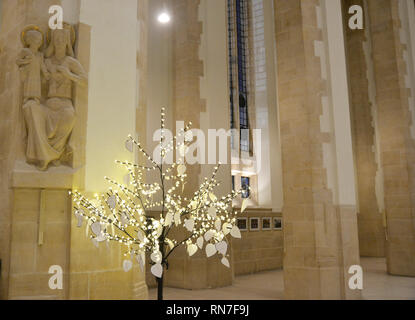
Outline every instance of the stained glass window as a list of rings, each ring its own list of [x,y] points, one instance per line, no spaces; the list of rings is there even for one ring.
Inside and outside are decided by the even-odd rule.
[[[241,180],[242,198],[249,198],[250,194],[250,178],[248,177],[243,177],[242,175]]]
[[[248,56],[249,52],[248,39],[249,32],[248,11],[249,9],[247,0],[228,0],[228,45],[229,51],[228,55],[229,61],[229,77],[230,99],[231,128],[236,128],[235,117],[235,104],[236,96],[239,106],[239,117],[240,143],[241,151],[249,151],[249,130],[248,103],[249,86],[248,81],[249,61]]]

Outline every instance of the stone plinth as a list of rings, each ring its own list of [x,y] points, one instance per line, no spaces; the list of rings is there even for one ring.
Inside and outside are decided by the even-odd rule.
[[[74,173],[72,169],[64,167],[51,169],[51,172],[40,172],[35,168],[17,160],[12,176],[13,190],[14,188],[11,239],[10,276],[8,298],[13,299],[68,299],[69,287],[69,246],[71,204],[69,190]],[[48,286],[50,275],[49,268],[54,265],[61,266],[63,273],[63,290],[53,290]]]

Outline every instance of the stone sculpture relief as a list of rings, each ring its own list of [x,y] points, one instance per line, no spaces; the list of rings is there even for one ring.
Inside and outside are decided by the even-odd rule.
[[[36,166],[40,170],[44,171],[51,165],[58,166],[69,158],[72,152],[68,142],[74,126],[76,116],[73,104],[73,84],[87,85],[87,75],[83,67],[74,56],[73,47],[75,39],[75,32],[70,24],[65,24],[63,29],[50,30],[49,43],[44,53],[40,51],[44,42],[44,36],[39,27],[31,25],[26,27],[22,32],[21,39],[24,47],[18,56],[17,63],[20,69],[23,86],[23,114],[25,122],[27,136],[26,161]],[[46,90],[46,97],[42,97],[42,79]]]

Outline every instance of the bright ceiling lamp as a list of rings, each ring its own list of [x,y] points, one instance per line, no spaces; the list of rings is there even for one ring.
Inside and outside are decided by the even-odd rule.
[[[164,24],[166,24],[170,22],[171,18],[167,11],[164,11],[159,14],[157,20],[158,18],[159,23]]]

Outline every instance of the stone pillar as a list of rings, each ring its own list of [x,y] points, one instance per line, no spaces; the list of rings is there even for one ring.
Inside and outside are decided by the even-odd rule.
[[[283,210],[284,232],[284,278],[285,298],[290,299],[350,299],[359,297],[359,292],[354,292],[348,289],[348,267],[359,263],[354,174],[345,59],[340,0],[319,1],[313,0],[275,0],[275,7],[277,55],[277,74],[282,156],[284,205]]]
[[[206,108],[200,96],[200,77],[203,76],[203,64],[199,57],[199,49],[201,41],[202,28],[202,24],[199,18],[199,10],[200,0],[173,0],[171,2],[174,19],[173,24],[173,59],[172,63],[173,67],[173,119],[176,121],[192,122],[194,128],[200,128],[200,113]],[[188,177],[187,184],[185,188],[187,194],[191,195],[199,184],[200,165],[192,165],[187,168]]]
[[[376,87],[377,118],[379,129],[381,160],[384,176],[384,192],[387,223],[387,244],[386,249],[387,269],[390,274],[415,276],[415,137],[412,130],[414,106],[409,99],[414,94],[407,85],[413,72],[408,70],[410,60],[405,52],[411,49],[410,43],[403,45],[402,40],[405,32],[401,17],[408,12],[403,8],[407,1],[381,0],[370,0],[368,3],[369,25],[372,37],[373,57],[374,72]]]
[[[350,93],[353,145],[355,155],[356,177],[358,196],[358,222],[360,255],[374,257],[385,257],[385,232],[383,222],[383,213],[382,172],[380,166],[376,132],[377,124],[375,120],[376,112],[376,106],[373,73],[369,27],[365,26],[364,30],[345,28],[348,70]],[[344,24],[348,25],[349,18],[348,9],[353,5],[359,5],[364,9],[364,0],[349,0],[344,2]]]
[[[12,214],[13,198],[13,194],[10,183],[11,169],[14,165],[14,161],[19,151],[16,141],[19,134],[18,120],[20,116],[19,108],[20,102],[19,71],[15,63],[15,59],[21,47],[19,36],[25,24],[25,3],[9,0],[7,1],[2,1],[0,5],[1,22],[0,29],[0,103],[0,135],[2,138],[0,140],[0,254],[1,264],[0,299],[6,299],[8,295],[9,265],[10,245],[10,233]]]
[[[90,53],[88,108],[86,114],[88,121],[86,131],[85,173],[81,178],[83,192],[93,199],[94,193],[104,192],[109,185],[105,181],[104,176],[109,176],[121,182],[126,173],[114,164],[115,159],[126,159],[133,161],[135,155],[127,151],[124,146],[128,134],[135,134],[139,103],[143,104],[144,94],[141,98],[136,75],[141,66],[137,52],[141,43],[137,43],[137,33],[141,30],[138,26],[138,21],[142,22],[142,17],[137,16],[146,9],[143,2],[139,8],[137,0],[124,1],[122,6],[117,0],[101,1],[81,0],[79,21],[84,27],[78,54],[84,56]],[[135,260],[133,269],[125,273],[122,267],[125,253],[118,243],[101,243],[97,249],[85,233],[85,226],[77,228],[76,217],[72,214],[70,259],[70,299],[147,299],[147,291],[144,276]],[[145,131],[145,125],[141,124],[141,128]],[[91,31],[90,37],[86,30]],[[100,8],[98,16],[96,9]],[[111,26],[106,22],[112,21]]]
[[[226,15],[226,2],[221,0],[171,0],[170,3],[172,14],[171,26],[172,30],[172,109],[173,121],[191,121],[194,129],[203,129],[207,140],[208,134],[207,129],[229,128],[230,122],[228,116],[227,86]],[[233,271],[223,266],[217,256],[208,259],[204,251],[200,251],[193,256],[189,258],[182,246],[169,259],[170,267],[166,274],[166,286],[194,289],[221,287],[232,284]],[[200,183],[206,175],[211,174],[211,166],[196,164],[187,166],[188,177],[184,192],[187,196],[191,196],[198,188]],[[230,192],[230,166],[223,166],[221,173],[225,181],[221,190],[225,193]],[[221,112],[227,115],[217,119]],[[204,151],[206,162],[208,153]],[[209,99],[208,103],[201,97]]]

